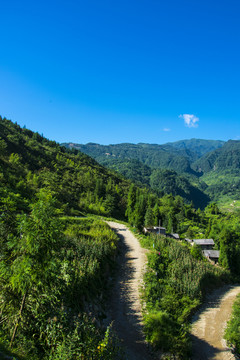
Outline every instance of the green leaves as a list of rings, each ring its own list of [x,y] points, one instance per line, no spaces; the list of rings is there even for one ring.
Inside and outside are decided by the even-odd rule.
[[[233,307],[233,311],[231,317],[231,318],[227,324],[227,327],[225,331],[225,336],[224,336],[227,341],[228,345],[234,348],[235,352],[239,354],[240,352],[240,295],[238,295]]]
[[[178,355],[180,359],[187,359],[189,355],[188,321],[193,311],[200,303],[204,294],[208,288],[213,288],[221,285],[224,280],[229,279],[229,273],[221,268],[212,266],[211,264],[205,261],[201,261],[192,256],[191,251],[181,243],[172,239],[152,235],[147,237],[149,245],[155,244],[154,250],[150,251],[148,255],[148,270],[144,277],[144,287],[143,296],[146,303],[146,315],[144,319],[147,338],[153,345],[162,350],[169,351],[174,355]]]

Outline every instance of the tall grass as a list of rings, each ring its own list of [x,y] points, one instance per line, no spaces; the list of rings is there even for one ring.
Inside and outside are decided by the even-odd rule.
[[[151,250],[148,256],[148,269],[144,278],[144,290],[143,297],[146,304],[145,323],[145,330],[147,339],[152,345],[165,351],[169,351],[181,359],[187,359],[191,354],[188,334],[189,330],[189,321],[194,311],[200,304],[203,299],[205,293],[231,280],[228,272],[217,266],[214,266],[205,260],[197,260],[192,256],[188,247],[180,242],[172,239],[155,235],[145,237],[141,235],[141,242]]]

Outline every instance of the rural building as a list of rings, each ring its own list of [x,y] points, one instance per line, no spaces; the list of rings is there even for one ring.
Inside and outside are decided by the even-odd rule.
[[[153,233],[162,235],[166,235],[166,229],[163,227],[159,227],[153,226],[155,227],[144,227],[144,229],[143,230],[145,234],[148,233]]]
[[[163,227],[156,227],[155,225],[154,230],[155,230],[157,234],[164,235],[166,235],[166,229]]]
[[[176,240],[180,240],[179,234],[175,233],[170,233],[172,234],[166,233],[166,228],[157,226],[159,227],[153,226],[155,227],[144,227],[144,229],[143,230],[145,234],[150,233],[154,233],[160,235],[166,236],[172,238]]]
[[[214,243],[213,239],[193,239],[193,245],[195,242],[195,244],[200,246],[202,251],[205,250],[212,250],[213,246],[214,248]]]
[[[202,252],[203,256],[204,256],[215,263],[218,262],[220,251],[216,250],[213,250],[213,248],[215,244],[213,240],[214,239],[196,239],[190,240],[192,239],[185,238],[185,242],[186,241],[191,245],[193,246],[195,244],[201,247]]]
[[[220,251],[216,250],[203,250],[203,255],[207,258],[215,263],[218,262],[219,257],[220,253]]]
[[[167,234],[167,236],[176,240],[180,240],[179,234],[175,233],[170,233],[172,234]]]

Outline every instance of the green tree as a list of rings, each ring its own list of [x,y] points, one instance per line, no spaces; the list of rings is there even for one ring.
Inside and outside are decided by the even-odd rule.
[[[220,253],[219,262],[222,266],[231,270],[231,272],[235,273],[236,274],[240,274],[240,267],[239,262],[240,250],[239,237],[237,233],[232,228],[228,227],[224,227],[221,232],[219,237],[220,243]]]
[[[201,247],[199,245],[195,244],[194,244],[191,249],[191,254],[194,258],[199,260],[203,259],[202,250],[201,252]]]
[[[11,252],[11,263],[5,259],[2,263],[0,269],[0,279],[8,285],[5,290],[12,293],[14,298],[18,299],[19,303],[18,308],[20,310],[15,309],[13,329],[11,339],[11,346],[15,339],[17,330],[23,317],[25,306],[30,298],[32,303],[34,298],[37,304],[40,294],[46,292],[50,284],[55,282],[57,270],[60,266],[60,260],[58,264],[53,261],[54,255],[59,249],[59,244],[62,238],[61,227],[55,215],[54,200],[50,194],[43,191],[39,195],[39,200],[33,205],[30,215],[23,215],[20,220],[19,229],[19,236],[14,236],[8,242],[8,247]],[[28,317],[32,315],[28,309]],[[17,300],[15,302],[17,307]]]
[[[154,220],[153,211],[151,207],[148,207],[145,215],[145,223],[144,221],[145,226],[153,226],[154,224]]]
[[[131,184],[130,188],[129,189],[127,203],[126,215],[128,218],[128,222],[132,225],[133,225],[134,219],[134,209],[136,201],[136,188],[134,184]]]

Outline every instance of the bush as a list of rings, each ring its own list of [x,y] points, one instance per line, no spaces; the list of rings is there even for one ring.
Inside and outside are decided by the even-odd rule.
[[[234,346],[235,349],[238,354],[240,354],[240,295],[238,295],[236,300],[233,306],[233,312],[231,318],[228,323],[225,332],[225,339],[227,340],[227,344],[230,346]]]
[[[184,246],[178,241],[164,237],[154,236],[148,236],[145,241],[149,246],[152,249],[148,254],[148,269],[144,277],[144,288],[143,295],[146,306],[146,314],[144,318],[144,323],[147,340],[157,348],[161,350],[170,352],[185,360],[189,355],[189,338],[188,333],[189,321],[194,311],[200,304],[207,289],[212,289],[222,285],[225,281],[229,280],[229,274],[226,270],[216,267],[205,261],[197,259],[193,257],[188,247]]]

